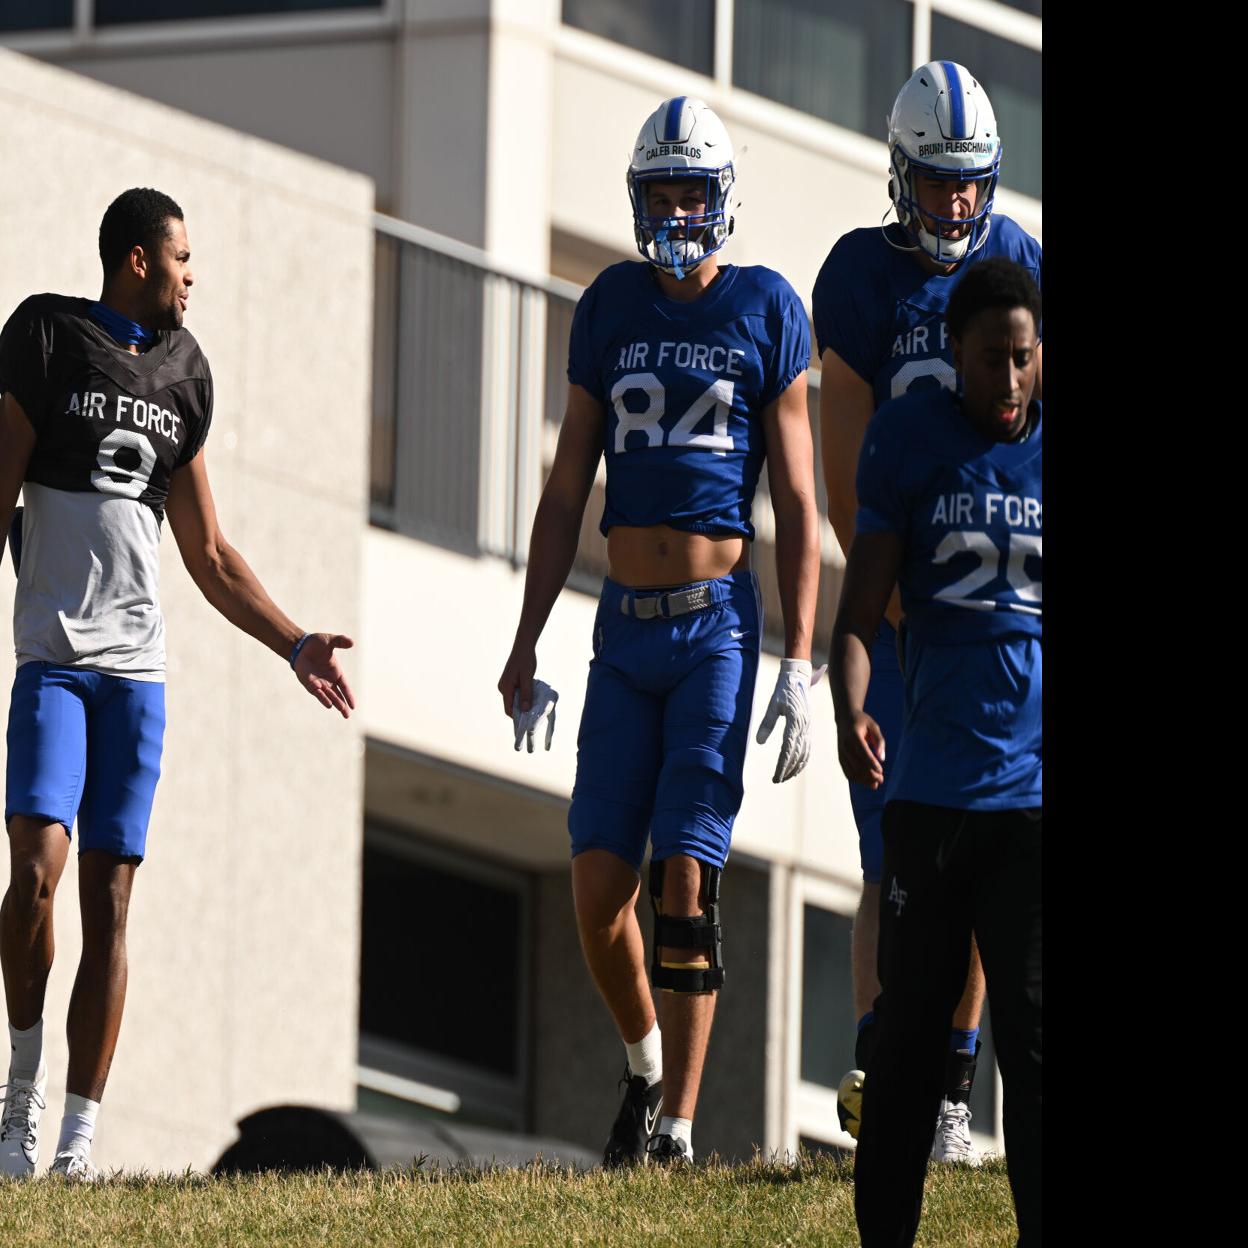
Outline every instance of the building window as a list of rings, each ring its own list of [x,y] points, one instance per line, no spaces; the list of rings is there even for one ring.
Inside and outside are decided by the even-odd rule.
[[[854,1066],[855,1023],[851,966],[852,917],[806,903],[803,908],[803,935],[800,1076],[803,1081],[836,1090],[842,1076]]]
[[[94,0],[95,24],[102,26],[146,22],[164,22],[178,20],[298,13],[334,10],[383,9],[385,0],[177,0],[176,4],[165,0]]]
[[[399,831],[369,824],[366,828],[362,877],[360,1017],[362,1081],[380,1091],[386,1089],[385,1075],[401,1094],[403,1087],[426,1090],[411,1099],[446,1110],[455,1105],[465,1120],[523,1129],[528,1025],[529,879],[525,874],[471,858]]]
[[[1041,53],[938,14],[932,14],[931,59],[949,59],[969,68],[987,92],[992,104],[1003,145],[1000,184],[1038,199],[1042,198],[1042,174]]]
[[[910,73],[913,6],[905,0],[734,0],[733,84],[881,141],[887,137],[887,119],[897,92]]]
[[[713,73],[714,48],[714,0],[682,0],[674,4],[669,0],[562,0],[562,19],[564,23],[709,76]]]
[[[0,0],[0,32],[39,30],[72,27],[74,0]]]

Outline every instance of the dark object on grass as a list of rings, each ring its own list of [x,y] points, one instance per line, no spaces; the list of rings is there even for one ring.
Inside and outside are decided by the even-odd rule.
[[[211,1170],[217,1175],[275,1170],[287,1172],[298,1171],[381,1169],[395,1166],[408,1167],[423,1157],[423,1164],[513,1168],[526,1166],[540,1157],[545,1163],[589,1169],[599,1164],[598,1154],[565,1141],[517,1134],[432,1118],[411,1122],[380,1114],[355,1112],[345,1113],[306,1106],[275,1106],[258,1111],[239,1121],[240,1138],[227,1148]]]

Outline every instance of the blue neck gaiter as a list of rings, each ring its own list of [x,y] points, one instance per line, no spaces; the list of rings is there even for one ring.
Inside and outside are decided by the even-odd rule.
[[[99,324],[122,346],[137,345],[142,349],[147,349],[155,343],[159,332],[146,330],[136,323],[131,321],[112,308],[100,301],[96,301],[88,308],[88,314]]]

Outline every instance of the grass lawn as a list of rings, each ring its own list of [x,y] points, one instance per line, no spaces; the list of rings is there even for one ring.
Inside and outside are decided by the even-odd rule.
[[[648,1168],[626,1173],[577,1173],[545,1167],[505,1171],[442,1169],[217,1179],[199,1175],[153,1177],[118,1174],[90,1188],[42,1179],[24,1185],[0,1180],[0,1243],[7,1248],[37,1244],[109,1246],[290,1245],[627,1245],[856,1245],[851,1167],[819,1156],[792,1164],[700,1165],[689,1173]],[[1014,1245],[1016,1232],[1004,1161],[997,1159],[978,1169],[930,1167],[919,1245]]]

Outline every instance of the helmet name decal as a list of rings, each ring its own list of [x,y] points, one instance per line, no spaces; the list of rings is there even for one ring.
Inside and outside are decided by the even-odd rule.
[[[682,144],[661,144],[646,150],[645,159],[648,161],[660,156],[684,156],[694,160],[702,158],[702,148]]]
[[[920,158],[949,154],[970,153],[980,155],[995,155],[997,148],[996,142],[989,140],[947,140],[942,142],[919,144],[918,153]]]

